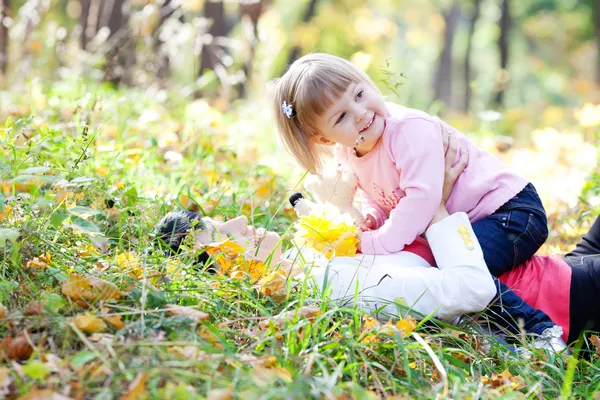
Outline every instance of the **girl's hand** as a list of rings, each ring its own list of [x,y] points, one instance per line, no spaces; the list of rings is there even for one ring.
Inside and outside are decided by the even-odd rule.
[[[362,231],[370,231],[375,229],[376,227],[376,223],[375,218],[371,214],[367,214],[366,218],[365,216],[365,221],[358,228]]]
[[[466,148],[461,148],[459,157],[457,161],[458,149],[458,142],[456,138],[453,134],[442,128],[445,153],[445,160],[444,179],[442,195],[442,206],[447,201],[451,194],[456,181],[468,164],[468,153]]]
[[[363,232],[360,230],[358,230],[357,235],[359,240],[356,245],[358,253],[359,252],[361,252],[361,248],[362,234]]]

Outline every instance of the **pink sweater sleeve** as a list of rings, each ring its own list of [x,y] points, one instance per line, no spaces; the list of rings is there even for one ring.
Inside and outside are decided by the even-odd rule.
[[[359,190],[361,198],[362,212],[365,217],[369,214],[375,218],[376,228],[378,228],[382,226],[387,218],[387,215],[383,209],[378,205],[376,201],[372,199],[363,191]]]
[[[388,220],[378,230],[364,232],[361,241],[361,251],[366,254],[391,254],[402,250],[404,246],[412,242],[419,235],[424,232],[434,215],[441,202],[444,173],[444,157],[440,123],[418,118],[401,121],[390,121],[397,126],[390,126],[390,139],[387,144],[387,150],[394,161],[397,169],[401,170],[399,186],[406,194],[391,212]]]

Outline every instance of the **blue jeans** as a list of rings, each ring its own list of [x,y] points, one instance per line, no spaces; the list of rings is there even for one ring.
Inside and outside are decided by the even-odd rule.
[[[548,233],[546,214],[540,199],[533,185],[529,183],[525,188],[491,215],[483,219],[473,223],[473,229],[483,250],[484,258],[491,273],[497,277],[523,263],[531,257],[547,239]],[[554,325],[550,318],[542,311],[534,309],[500,281],[496,280],[498,299],[489,308],[489,313],[495,321],[514,332],[519,331],[518,321],[522,321],[523,327],[527,333],[540,334],[545,329]]]

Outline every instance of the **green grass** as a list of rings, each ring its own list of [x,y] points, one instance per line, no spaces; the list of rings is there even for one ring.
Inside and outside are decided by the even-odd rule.
[[[6,205],[0,225],[0,238],[8,239],[0,251],[0,301],[9,311],[0,322],[0,338],[25,336],[35,350],[28,360],[8,361],[5,346],[0,368],[7,368],[11,383],[5,393],[13,398],[44,387],[73,397],[107,399],[135,393],[134,380],[140,378],[139,391],[148,398],[183,399],[204,398],[214,389],[231,389],[234,398],[298,399],[317,398],[519,398],[591,398],[599,386],[600,368],[598,356],[557,357],[537,350],[529,361],[510,354],[506,349],[472,332],[468,323],[456,328],[433,320],[418,327],[415,335],[379,335],[375,343],[364,342],[362,312],[319,302],[320,314],[313,319],[295,318],[281,329],[258,330],[258,325],[270,317],[311,303],[307,287],[290,288],[288,300],[278,301],[264,295],[249,281],[219,278],[194,265],[192,251],[170,260],[153,247],[155,224],[167,211],[186,206],[223,219],[244,213],[256,224],[284,233],[295,220],[286,200],[300,173],[256,164],[256,156],[273,146],[269,131],[261,144],[234,135],[265,128],[265,122],[251,116],[252,104],[239,104],[235,110],[221,112],[197,102],[195,110],[171,93],[163,101],[136,88],[122,91],[74,80],[36,88],[34,99],[14,95],[0,117],[5,123],[0,132],[0,194]],[[113,283],[124,292],[122,299],[96,302],[88,307],[78,306],[61,293],[61,283],[71,275],[93,275]],[[122,317],[124,328],[107,327],[102,337],[89,335],[74,326],[73,317],[84,312]],[[167,304],[192,305],[211,315],[209,321],[199,322],[166,313]],[[139,257],[132,274],[118,266],[117,256],[130,251]],[[46,269],[37,269],[31,261],[49,253]],[[42,303],[42,313],[27,315],[28,306],[35,301]],[[507,369],[515,378],[505,381],[491,376]],[[182,156],[174,162],[164,161],[168,150]],[[242,115],[248,122],[243,128],[232,128]],[[96,253],[89,250],[89,245],[101,249]],[[282,152],[275,157],[290,157]]]

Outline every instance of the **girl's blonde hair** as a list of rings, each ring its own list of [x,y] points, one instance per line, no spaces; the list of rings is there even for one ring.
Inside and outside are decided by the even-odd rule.
[[[285,145],[302,167],[314,173],[321,170],[325,156],[331,153],[331,146],[320,145],[315,139],[318,134],[317,121],[323,114],[347,89],[352,83],[366,82],[378,91],[371,79],[362,71],[346,60],[332,55],[321,53],[313,53],[305,56],[295,61],[288,69],[283,76],[276,81],[275,100],[274,109],[279,133]],[[291,110],[283,110],[284,103],[291,106]]]

